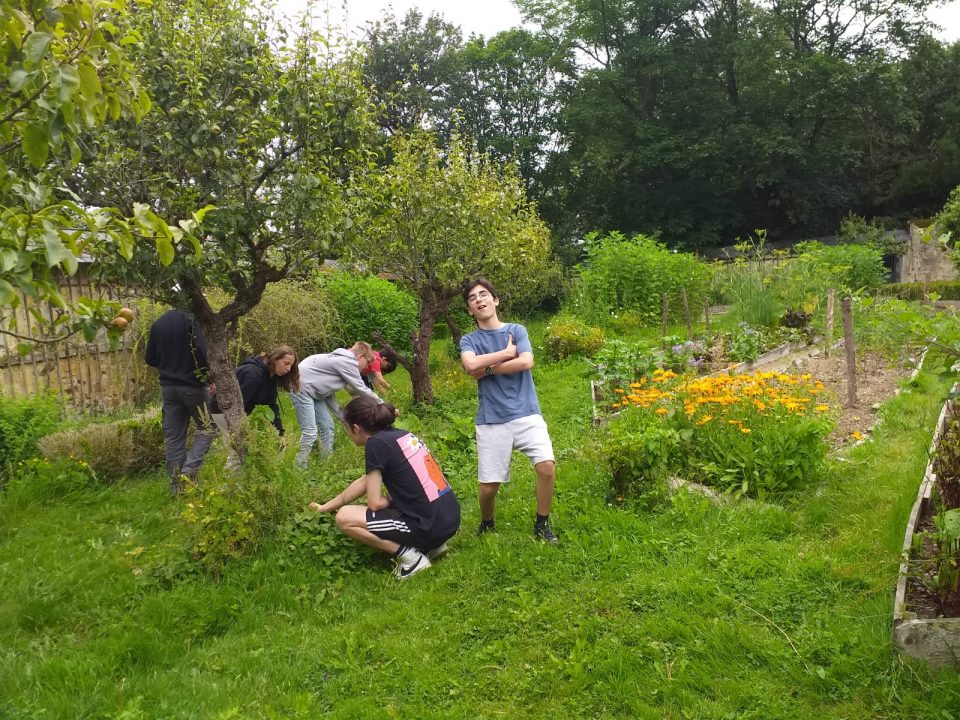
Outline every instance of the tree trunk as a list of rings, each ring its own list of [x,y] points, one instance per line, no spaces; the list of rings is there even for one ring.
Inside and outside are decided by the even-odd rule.
[[[455,347],[459,348],[461,340],[464,334],[448,306],[443,310],[442,315],[451,333],[453,343]]]
[[[429,370],[429,355],[433,329],[439,312],[438,303],[434,294],[428,290],[424,290],[421,294],[419,300],[419,313],[420,323],[416,335],[413,339],[413,361],[411,375],[413,394],[414,404],[432,405],[435,400]]]

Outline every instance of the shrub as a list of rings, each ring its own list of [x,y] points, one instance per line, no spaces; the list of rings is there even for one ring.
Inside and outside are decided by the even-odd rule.
[[[38,440],[55,430],[62,420],[64,410],[62,401],[52,394],[42,394],[25,398],[15,399],[0,396],[0,489],[4,486],[10,476],[11,468],[20,462],[36,456]]]
[[[341,341],[341,320],[328,293],[310,284],[302,284],[292,281],[282,281],[268,285],[259,304],[248,314],[240,320],[236,337],[231,346],[231,352],[237,364],[248,356],[267,352],[285,343],[295,348],[300,359],[312,354],[332,351]]]
[[[936,281],[928,283],[897,283],[885,284],[878,289],[878,295],[897,297],[906,300],[925,300],[929,294],[936,294],[940,300],[960,300],[960,281]]]
[[[39,444],[39,450],[44,457],[52,461],[75,459],[87,463],[96,475],[106,481],[115,481],[127,475],[150,470],[164,463],[164,445],[160,410],[154,410],[125,419],[104,423],[92,423],[51,434],[43,438]]]
[[[611,475],[611,488],[613,496],[619,501],[627,497],[636,497],[656,489],[671,473],[678,474],[682,473],[681,435],[677,430],[662,423],[654,416],[630,409],[610,423],[601,447],[601,456],[603,463]]]
[[[349,345],[358,340],[372,341],[374,331],[383,336],[391,345],[399,350],[409,352],[411,348],[410,334],[417,328],[419,320],[417,301],[412,295],[388,281],[373,275],[359,275],[341,271],[319,276],[318,283],[326,290],[336,307],[340,320],[337,334],[340,344]]]
[[[303,504],[299,497],[301,476],[278,458],[275,436],[266,413],[256,412],[250,416],[248,455],[239,473],[235,477],[219,467],[210,466],[204,482],[187,488],[181,519],[187,529],[189,554],[193,562],[213,576],[219,576],[229,561],[246,555],[265,538],[275,535],[282,524]]]
[[[831,286],[841,293],[853,293],[861,291],[872,292],[879,288],[886,279],[887,271],[884,265],[882,251],[872,245],[847,244],[830,246],[814,241],[806,241],[795,246],[798,253],[797,262],[807,263],[812,267],[811,276],[819,278],[823,292]]]
[[[547,327],[545,340],[548,353],[552,359],[559,360],[576,355],[593,356],[604,344],[603,334],[599,328],[588,326],[573,318],[557,319]]]
[[[762,497],[791,490],[818,477],[823,470],[827,447],[825,440],[832,426],[827,407],[818,400],[824,386],[806,376],[800,377],[768,372],[749,375],[722,375],[684,381],[670,371],[656,370],[650,379],[644,378],[616,391],[619,397],[610,407],[625,414],[638,413],[645,418],[633,421],[640,425],[659,422],[661,426],[674,430],[682,446],[670,457],[681,458],[690,479],[740,494]],[[647,462],[642,458],[635,458],[635,464]],[[638,446],[636,453],[649,452]]]
[[[650,324],[659,322],[662,316],[662,296],[667,293],[671,318],[677,321],[684,319],[682,297],[685,292],[691,312],[696,315],[710,292],[712,268],[692,254],[673,252],[654,239],[641,235],[629,239],[617,231],[604,236],[592,232],[586,239],[586,261],[578,267],[579,276],[574,292],[574,307],[579,315],[593,322],[604,322],[623,312],[637,312]]]

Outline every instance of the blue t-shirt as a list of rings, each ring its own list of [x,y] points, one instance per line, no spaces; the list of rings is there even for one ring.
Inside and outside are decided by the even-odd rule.
[[[478,380],[479,405],[476,417],[476,425],[500,424],[524,417],[541,414],[531,371],[526,370],[508,374],[495,374],[483,377]],[[461,352],[474,352],[477,356],[503,350],[507,347],[508,335],[512,334],[518,353],[533,352],[526,329],[521,324],[505,323],[501,328],[494,330],[478,329],[464,336],[459,344]]]

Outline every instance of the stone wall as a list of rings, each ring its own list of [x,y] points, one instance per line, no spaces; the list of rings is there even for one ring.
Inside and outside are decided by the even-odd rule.
[[[951,260],[950,255],[936,240],[935,230],[924,228],[911,224],[909,238],[906,251],[899,264],[899,282],[919,282],[950,281],[958,279],[958,273]],[[934,238],[925,240],[928,234]]]

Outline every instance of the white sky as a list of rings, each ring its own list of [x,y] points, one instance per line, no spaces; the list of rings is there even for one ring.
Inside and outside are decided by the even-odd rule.
[[[315,0],[315,12],[321,22],[316,25],[318,29],[324,26],[323,14],[328,11],[331,25],[352,30],[357,38],[366,23],[383,17],[392,8],[396,17],[403,17],[411,7],[418,7],[425,16],[437,11],[447,20],[461,27],[465,37],[475,33],[489,37],[497,32],[521,25],[521,16],[510,0]],[[940,34],[941,39],[952,42],[960,39],[960,0],[953,0],[943,6],[930,11],[929,17],[944,29]],[[302,12],[307,4],[307,0],[277,0],[277,7],[284,13],[292,17]]]

